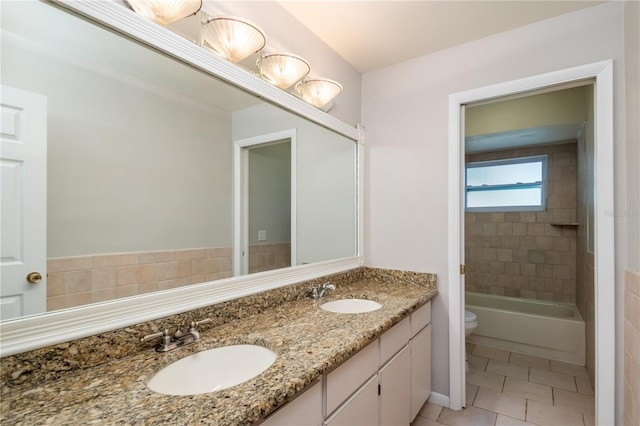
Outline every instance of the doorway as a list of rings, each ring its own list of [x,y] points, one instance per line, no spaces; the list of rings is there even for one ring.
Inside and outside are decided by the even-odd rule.
[[[234,226],[234,276],[266,271],[296,265],[296,133],[295,129],[288,130],[235,141],[234,146],[234,206],[236,210]]]
[[[614,311],[614,288],[609,284],[614,281],[613,223],[605,219],[605,211],[613,207],[612,65],[611,61],[597,63],[518,80],[451,95],[449,106],[450,126],[449,137],[449,217],[449,272],[452,284],[449,291],[449,347],[451,363],[450,368],[450,408],[458,410],[465,406],[465,394],[464,299],[465,278],[463,266],[465,262],[464,243],[464,139],[465,105],[494,99],[505,96],[518,96],[534,90],[546,90],[559,85],[591,79],[595,79],[595,134],[594,161],[595,168],[594,203],[596,207],[593,215],[594,229],[595,274],[594,279],[595,319],[595,372],[596,422],[600,424],[614,424],[614,365],[615,353],[614,344],[615,326],[613,316],[609,314]]]

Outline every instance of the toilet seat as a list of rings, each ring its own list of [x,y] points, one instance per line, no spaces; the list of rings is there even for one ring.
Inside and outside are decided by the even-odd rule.
[[[469,336],[469,335],[473,334],[478,327],[477,315],[474,313],[470,311],[465,310],[465,336]]]
[[[468,323],[477,321],[477,317],[476,314],[470,311],[465,310],[465,323]]]

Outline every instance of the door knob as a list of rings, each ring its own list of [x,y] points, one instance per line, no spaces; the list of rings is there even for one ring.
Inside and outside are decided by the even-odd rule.
[[[38,272],[31,272],[26,277],[28,282],[31,283],[35,284],[41,282],[42,280],[42,275]]]

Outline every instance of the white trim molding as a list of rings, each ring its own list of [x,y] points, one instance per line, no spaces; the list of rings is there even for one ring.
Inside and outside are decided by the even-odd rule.
[[[449,280],[449,353],[451,361],[450,368],[450,409],[460,410],[463,405],[465,388],[464,365],[465,351],[462,343],[464,338],[464,282],[459,269],[464,260],[461,224],[463,217],[464,202],[461,198],[463,177],[464,150],[463,139],[463,111],[466,104],[505,96],[523,94],[530,91],[595,79],[595,127],[596,131],[595,168],[595,303],[596,375],[595,380],[596,424],[615,424],[615,285],[614,224],[606,215],[606,211],[614,211],[613,132],[613,61],[607,60],[489,86],[449,95],[449,186],[448,217],[449,259],[448,266]]]
[[[168,290],[96,304],[7,321],[0,322],[0,334],[1,340],[0,357],[11,355],[43,347],[89,336],[220,303],[328,275],[342,272],[363,266],[362,258],[353,257],[265,272],[204,283],[177,289]]]

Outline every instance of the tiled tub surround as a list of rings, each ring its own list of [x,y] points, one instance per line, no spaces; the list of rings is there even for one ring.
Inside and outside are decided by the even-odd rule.
[[[53,258],[47,259],[47,311],[62,309],[136,295],[219,279],[232,277],[232,247],[211,247],[191,249],[107,254]]]
[[[627,269],[625,272],[625,282],[624,315],[625,317],[624,326],[624,425],[639,425],[640,423],[640,390],[640,272]]]
[[[327,373],[437,294],[435,275],[428,274],[361,268],[345,273],[297,284],[171,317],[1,359],[2,379],[1,424],[12,424],[100,422],[130,424],[163,424],[171,422],[226,425],[254,423],[283,404]],[[193,396],[168,396],[155,393],[146,387],[146,383],[153,374],[171,362],[199,351],[239,343],[256,343],[277,351],[278,357],[274,364],[263,373],[240,385],[213,393]],[[164,354],[157,353],[152,349],[153,343],[139,343],[140,336],[166,328],[172,330],[190,320],[210,317],[214,321],[201,327],[203,338],[201,342]],[[339,288],[323,300],[348,297],[370,298],[384,304],[381,309],[366,314],[344,315],[327,312],[319,308],[319,304],[305,296],[310,285],[323,283],[328,280]]]
[[[466,161],[471,162],[548,154],[548,173],[547,206],[546,211],[498,212],[478,212],[465,214],[465,231],[466,291],[569,303],[576,303],[576,227],[553,225],[559,223],[573,223],[577,221],[576,200],[576,142],[564,144],[481,153],[467,156]]]
[[[291,266],[291,244],[288,242],[283,242],[279,243],[259,244],[249,245],[249,273],[261,272],[270,270],[283,268]]]

